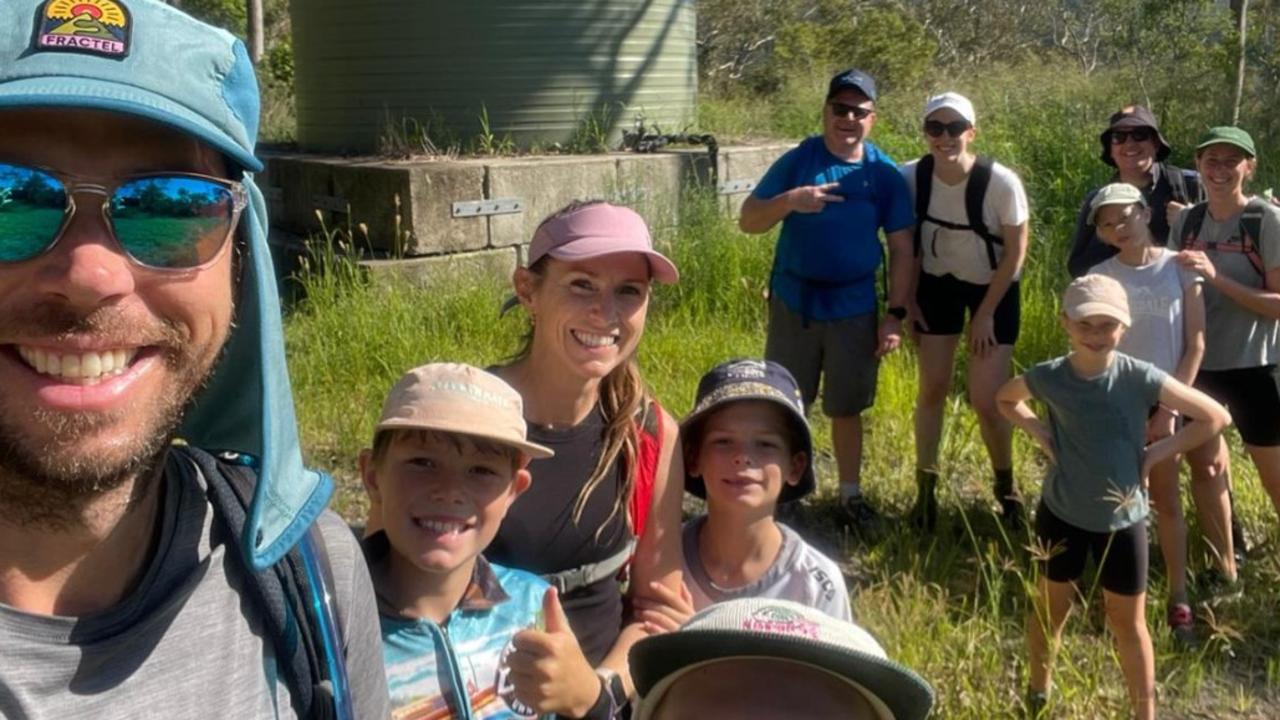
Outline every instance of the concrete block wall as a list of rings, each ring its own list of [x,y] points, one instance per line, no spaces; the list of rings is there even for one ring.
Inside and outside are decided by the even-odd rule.
[[[267,196],[272,226],[284,233],[305,236],[319,232],[322,221],[329,229],[352,227],[359,243],[366,235],[374,252],[393,258],[366,263],[375,276],[404,272],[430,284],[429,276],[471,271],[508,274],[524,258],[523,253],[540,220],[576,198],[606,198],[634,207],[653,227],[669,227],[678,222],[682,197],[693,187],[711,188],[730,181],[757,181],[770,164],[792,144],[720,147],[715,168],[704,148],[649,154],[618,153],[602,155],[526,157],[432,161],[401,161],[280,153],[267,154],[259,185]],[[453,202],[514,198],[520,201],[519,213],[453,218]],[[721,195],[725,213],[736,215],[747,192]]]

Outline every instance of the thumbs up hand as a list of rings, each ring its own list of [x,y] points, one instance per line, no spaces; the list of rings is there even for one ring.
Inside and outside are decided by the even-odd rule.
[[[543,597],[544,630],[526,629],[516,634],[513,639],[514,652],[507,658],[517,700],[541,714],[552,713],[575,718],[583,717],[594,705],[602,689],[600,680],[583,654],[562,607],[556,590],[550,587]]]

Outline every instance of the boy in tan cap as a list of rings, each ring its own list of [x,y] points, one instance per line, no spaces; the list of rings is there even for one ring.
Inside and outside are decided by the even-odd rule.
[[[1108,624],[1112,630],[1135,714],[1139,719],[1155,718],[1154,656],[1144,614],[1148,563],[1146,478],[1153,466],[1207,441],[1231,422],[1224,407],[1149,363],[1115,350],[1132,321],[1126,291],[1115,279],[1093,273],[1074,280],[1064,292],[1062,323],[1072,346],[1070,354],[1038,364],[1004,385],[996,396],[1002,412],[1035,440],[1051,461],[1034,523],[1041,553],[1039,595],[1027,627],[1030,656],[1028,709],[1035,718],[1046,703],[1053,660],[1087,556],[1095,556]],[[1158,402],[1194,420],[1173,434],[1146,445],[1147,416]],[[1040,420],[1025,402],[1033,397],[1046,406],[1050,423]]]
[[[519,702],[510,661],[514,636],[522,629],[537,625],[547,602],[547,631],[566,623],[553,590],[538,576],[488,563],[480,554],[494,537],[511,503],[530,486],[529,460],[552,455],[547,448],[528,442],[520,395],[498,377],[466,364],[431,364],[408,371],[392,388],[375,431],[372,448],[360,453],[362,483],[381,512],[382,528],[365,538],[364,547],[377,595],[385,662],[395,718],[531,718],[537,713]]]

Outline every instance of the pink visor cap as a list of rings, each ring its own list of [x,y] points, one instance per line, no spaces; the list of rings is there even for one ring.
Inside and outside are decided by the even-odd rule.
[[[530,243],[527,262],[531,266],[546,255],[564,261],[573,262],[611,254],[634,252],[646,255],[653,279],[666,284],[676,283],[679,278],[678,269],[668,258],[654,250],[646,223],[638,214],[629,208],[603,203],[594,203],[548,219],[539,226]]]

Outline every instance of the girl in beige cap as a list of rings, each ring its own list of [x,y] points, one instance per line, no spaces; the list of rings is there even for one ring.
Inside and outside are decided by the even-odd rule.
[[[1126,291],[1115,279],[1094,273],[1074,280],[1064,292],[1062,323],[1070,341],[1071,353],[1036,365],[1004,385],[996,396],[1003,413],[1036,441],[1050,461],[1035,521],[1039,560],[1039,593],[1027,625],[1030,660],[1028,703],[1032,718],[1038,716],[1049,692],[1052,664],[1088,556],[1095,557],[1106,613],[1136,717],[1147,720],[1155,718],[1154,655],[1145,617],[1148,556],[1146,479],[1152,467],[1215,436],[1231,421],[1224,407],[1151,364],[1115,350],[1132,321]],[[1193,420],[1172,435],[1146,444],[1148,410],[1159,402]],[[1049,422],[1045,424],[1025,403],[1033,397],[1047,406]]]

